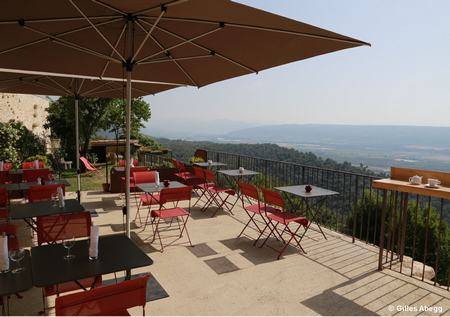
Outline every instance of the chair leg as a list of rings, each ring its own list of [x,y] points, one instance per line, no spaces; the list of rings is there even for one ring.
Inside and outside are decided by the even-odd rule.
[[[272,222],[272,221],[269,220],[268,226],[272,225],[273,226],[271,230],[264,241],[263,242],[259,247],[261,248],[265,245],[269,238],[274,232],[275,230],[276,232],[276,229],[279,223],[277,222],[274,226]]]
[[[182,235],[184,230],[185,232],[186,230],[186,235],[188,239],[190,246],[193,247],[188,231],[187,226],[187,222],[189,218],[189,214],[187,217],[186,215],[186,218],[184,222],[183,227],[181,231],[180,238]]]

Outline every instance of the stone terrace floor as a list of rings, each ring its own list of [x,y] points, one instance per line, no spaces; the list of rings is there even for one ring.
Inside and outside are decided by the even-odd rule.
[[[314,231],[309,231],[302,244],[307,254],[301,254],[291,246],[280,260],[276,260],[276,253],[269,247],[252,247],[252,237],[236,238],[246,220],[246,214],[237,205],[233,217],[221,211],[215,218],[210,218],[211,212],[201,213],[199,208],[193,208],[188,226],[194,248],[189,247],[185,237],[165,249],[164,254],[156,250],[158,243],[150,244],[151,226],[144,231],[132,222],[132,239],[155,261],[152,266],[133,271],[133,273],[150,272],[170,296],[165,298],[149,302],[146,307],[146,315],[385,315],[448,315],[450,306],[450,292],[390,270],[377,271],[377,248],[358,241],[353,244],[351,238],[326,229],[328,241]],[[87,210],[96,210],[98,217],[93,217],[94,223],[100,226],[101,235],[122,232],[121,195],[90,191],[83,193],[82,201]],[[33,289],[23,293],[23,299],[11,298],[11,315],[36,315],[42,308],[41,289]],[[402,312],[397,310],[397,306],[416,307],[419,311],[421,305],[443,308],[436,313],[420,311],[414,312]],[[29,230],[20,221],[22,245],[32,246]],[[129,310],[131,314],[142,315],[141,307]],[[49,298],[48,305],[54,306],[54,298]],[[269,245],[277,245],[277,240],[270,240]],[[250,230],[249,235],[255,237],[257,233]],[[136,207],[131,211],[133,220]]]

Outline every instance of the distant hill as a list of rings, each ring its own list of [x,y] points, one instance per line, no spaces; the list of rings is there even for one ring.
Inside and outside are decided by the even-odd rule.
[[[361,146],[381,147],[412,146],[444,148],[450,149],[450,127],[431,127],[409,126],[368,126],[346,125],[296,125],[271,125],[241,129],[228,133],[223,137],[235,140],[246,140],[266,142],[313,143],[336,145]]]
[[[370,175],[376,174],[363,166],[357,166],[353,165],[348,162],[339,163],[334,160],[320,157],[310,152],[301,152],[297,150],[283,147],[273,144],[266,143],[256,144],[241,144],[219,143],[204,141],[195,141],[173,140],[162,138],[155,139],[165,147],[172,150],[175,157],[180,160],[187,161],[192,157],[196,148],[201,148],[213,151],[226,152],[279,161],[292,162],[310,166],[320,167],[338,170],[365,174]]]

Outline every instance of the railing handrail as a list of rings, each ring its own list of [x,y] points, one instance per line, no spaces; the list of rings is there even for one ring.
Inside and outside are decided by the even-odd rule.
[[[373,175],[364,174],[346,171],[327,168],[309,165],[297,163],[295,162],[285,161],[281,161],[254,156],[251,156],[242,154],[234,153],[219,151],[209,150],[206,148],[207,151],[212,153],[230,155],[238,156],[247,158],[252,159],[256,159],[269,162],[276,163],[285,163],[304,168],[317,169],[329,172],[340,173],[348,175],[361,177],[365,177],[373,179],[380,179],[381,177]]]

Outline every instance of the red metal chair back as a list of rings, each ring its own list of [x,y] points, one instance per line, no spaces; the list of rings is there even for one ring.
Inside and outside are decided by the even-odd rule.
[[[259,202],[259,195],[256,186],[246,183],[238,182],[238,184],[240,191],[241,195],[243,195],[253,199]]]
[[[64,194],[65,192],[65,185],[63,184],[52,184],[48,185],[41,185],[31,186],[28,191],[28,200],[31,202],[50,200],[52,198],[52,194],[56,194],[58,189],[58,187],[62,187],[63,191]]]
[[[126,163],[126,160],[119,160],[119,166],[121,167],[125,167]],[[139,164],[137,159],[133,159],[133,165],[136,166]]]
[[[162,205],[168,202],[190,201],[192,196],[192,186],[185,186],[187,187],[173,188],[165,188],[161,190],[160,195],[160,204]]]
[[[92,315],[110,315],[114,316],[124,312],[128,309],[137,306],[142,306],[145,316],[146,295],[147,283],[150,276],[146,275],[134,279],[121,282],[121,283],[95,288],[88,291],[80,292],[64,296],[60,296],[56,298],[55,307],[55,313],[57,316]]]
[[[206,169],[204,169],[204,173],[206,181],[212,183],[216,183],[216,176],[214,172],[210,170]]]
[[[92,222],[90,212],[85,211],[76,213],[37,217],[37,227],[38,245],[45,243],[54,243],[61,240],[73,238],[89,237]]]
[[[199,157],[203,159],[204,162],[208,161],[207,160],[207,151],[203,149],[197,149],[194,154],[195,157]]]
[[[283,198],[279,192],[278,192],[263,188],[261,188],[262,194],[263,192],[264,202],[268,205],[279,207],[284,210],[285,206],[285,202]]]
[[[172,162],[175,168],[178,169],[179,172],[186,172],[186,167],[184,163],[175,159],[172,159]]]
[[[193,168],[194,172],[194,175],[199,178],[203,180],[205,180],[205,169],[198,167],[194,166]]]
[[[32,162],[23,162],[22,165],[22,169],[35,169],[35,163],[34,161]],[[45,163],[41,161],[39,161],[39,168],[43,168],[45,167]]]
[[[148,171],[148,168],[145,166],[139,166],[137,167],[131,167],[130,170],[130,175],[134,175],[132,174],[136,172],[141,172]]]
[[[150,183],[154,183],[156,179],[156,172],[154,171],[144,171],[142,172],[133,172],[132,177],[133,175],[134,183],[137,184]]]
[[[8,204],[9,200],[8,199],[8,194],[6,188],[0,188],[0,208],[6,208]]]
[[[0,184],[5,184],[10,182],[10,178],[9,171],[7,170],[2,170],[4,171],[0,171]]]
[[[42,169],[36,169],[38,170],[32,169],[24,169],[23,172],[23,181],[28,182],[36,182],[38,178],[40,178],[44,180],[49,180],[49,177],[51,173],[49,169],[44,168]]]

